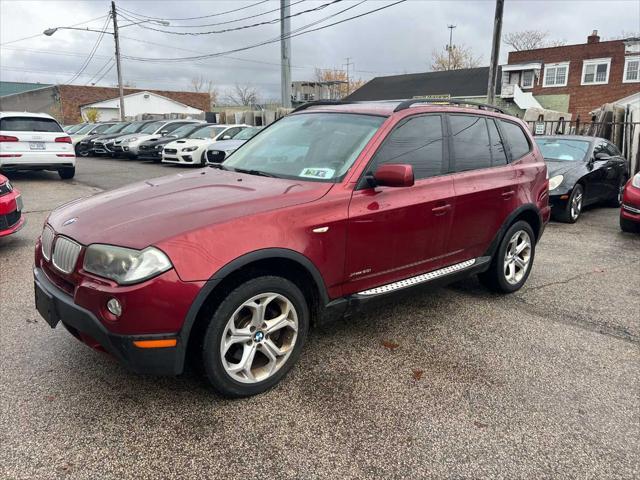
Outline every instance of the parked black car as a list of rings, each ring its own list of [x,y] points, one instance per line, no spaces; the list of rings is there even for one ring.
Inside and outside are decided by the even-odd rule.
[[[91,131],[91,133],[84,135],[82,139],[76,143],[74,148],[75,150],[76,156],[86,157],[91,153],[90,150],[89,144],[92,139],[104,134],[111,130],[114,127],[120,125],[116,122],[104,122],[96,125]]]
[[[139,148],[138,159],[152,160],[157,162],[161,161],[163,147],[167,144],[178,139],[185,138],[193,132],[203,127],[207,123],[195,123],[179,127],[168,135],[155,139],[145,141],[140,144]]]
[[[102,136],[99,138],[94,139],[93,148],[93,153],[97,155],[107,155],[114,156],[116,152],[114,145],[114,142],[121,136],[140,132],[147,124],[154,122],[154,120],[147,120],[145,121],[140,121],[130,122],[118,133],[107,136]]]
[[[79,145],[82,150],[81,156],[105,154],[104,150],[101,148],[96,151],[97,147],[97,143],[99,143],[109,139],[114,138],[122,134],[121,132],[132,122],[118,122],[101,134],[89,136],[83,139],[79,144]]]
[[[570,135],[560,136],[539,136],[535,138],[548,166],[550,201],[553,217],[561,222],[576,223],[584,207],[592,204],[601,203],[616,207],[620,205],[623,189],[629,175],[628,163],[616,146],[602,138]]]

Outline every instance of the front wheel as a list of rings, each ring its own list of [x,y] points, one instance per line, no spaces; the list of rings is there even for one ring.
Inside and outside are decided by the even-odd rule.
[[[520,289],[526,281],[531,271],[535,254],[535,235],[530,225],[524,221],[518,221],[507,230],[501,242],[488,270],[479,275],[480,281],[491,290],[504,293],[511,293]]]
[[[309,324],[309,310],[304,296],[298,287],[287,279],[274,276],[262,276],[250,280],[233,290],[219,306],[211,319],[204,338],[202,355],[205,373],[210,383],[220,394],[229,397],[244,397],[264,392],[280,381],[292,367],[298,359],[305,340]]]
[[[64,167],[66,168],[62,168],[58,169],[58,173],[61,179],[70,179],[74,178],[75,174],[75,167]]]
[[[566,223],[576,223],[582,211],[584,196],[584,190],[581,184],[576,184],[573,189],[569,198],[563,210],[556,212],[555,216],[557,220]]]

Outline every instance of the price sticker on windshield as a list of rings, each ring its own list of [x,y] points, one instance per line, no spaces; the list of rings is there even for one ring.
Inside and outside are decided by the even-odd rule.
[[[302,177],[321,179],[329,179],[333,177],[335,170],[330,168],[304,168],[300,174],[301,178]]]

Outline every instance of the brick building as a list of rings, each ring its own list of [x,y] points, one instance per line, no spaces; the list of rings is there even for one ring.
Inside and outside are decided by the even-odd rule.
[[[545,108],[573,114],[573,119],[577,115],[583,120],[589,120],[590,112],[606,103],[611,103],[629,96],[640,91],[640,38],[631,38],[623,40],[601,41],[596,30],[587,39],[587,43],[522,51],[509,52],[508,64],[502,66],[502,81],[501,98],[508,101],[521,92],[532,93],[536,101]]]
[[[119,94],[118,88],[108,87],[83,86],[73,85],[50,85],[32,84],[33,88],[29,89],[22,83],[22,88],[16,93],[9,93],[0,97],[0,110],[11,111],[27,111],[49,113],[64,124],[76,123],[82,121],[81,110],[82,106],[116,98]],[[124,94],[129,95],[141,92],[149,92],[164,97],[205,112],[210,111],[210,97],[208,93],[173,91],[148,90],[133,88],[124,88]]]

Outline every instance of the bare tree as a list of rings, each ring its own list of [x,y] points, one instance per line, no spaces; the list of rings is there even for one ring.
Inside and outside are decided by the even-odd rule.
[[[210,108],[212,108],[217,104],[218,98],[218,91],[214,84],[212,80],[205,80],[201,74],[200,76],[191,78],[189,83],[192,91],[197,92],[208,93],[210,98]]]
[[[361,87],[366,82],[360,78],[356,78],[352,76],[347,77],[346,71],[341,69],[327,69],[315,68],[315,80],[318,82],[337,82],[334,84],[328,86],[332,98],[342,98],[346,96]]]
[[[471,48],[464,45],[454,45],[451,49],[451,61],[449,66],[449,52],[446,47],[443,51],[434,50],[432,53],[432,63],[431,67],[433,71],[442,71],[451,69],[452,70],[478,67],[481,61],[480,57],[475,57],[471,49]]]
[[[608,38],[605,39],[607,40],[623,40],[633,38],[640,38],[640,31],[622,31],[620,35],[616,35]]]
[[[549,31],[527,30],[512,32],[508,33],[503,36],[503,42],[507,45],[518,51],[561,46],[566,44],[566,40],[559,40],[549,39]]]
[[[227,99],[231,104],[248,106],[258,103],[258,92],[256,88],[249,85],[244,85],[236,84],[232,90],[227,91],[226,96]]]

